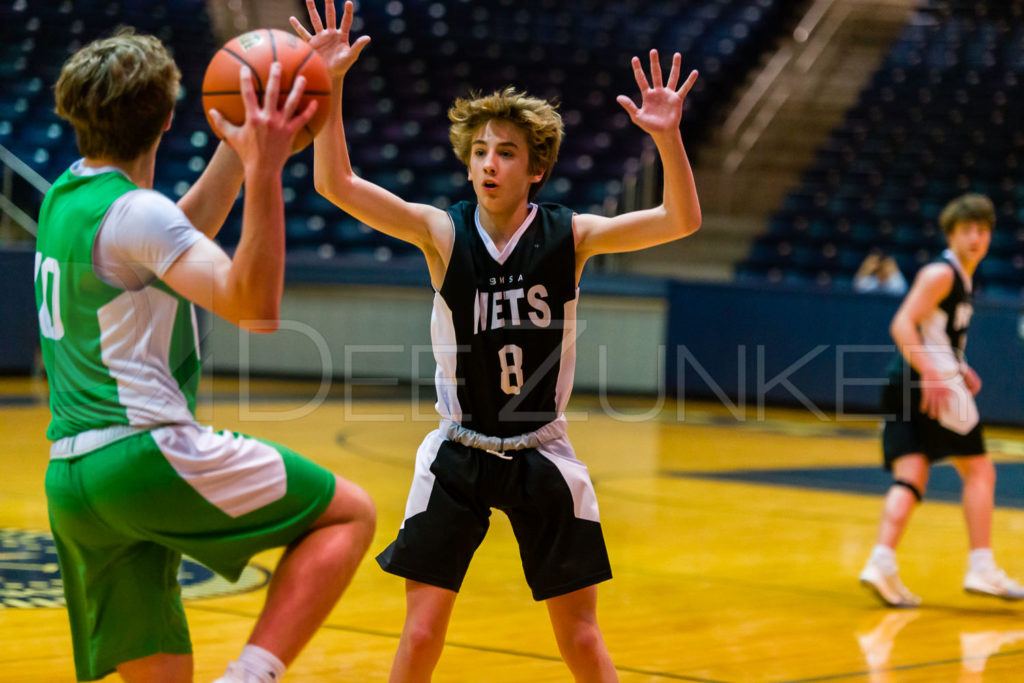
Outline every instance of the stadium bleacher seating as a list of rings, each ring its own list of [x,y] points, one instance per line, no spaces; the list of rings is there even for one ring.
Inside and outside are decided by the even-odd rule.
[[[571,3],[543,0],[400,2],[359,2],[354,32],[375,38],[346,83],[345,112],[352,159],[359,172],[409,199],[444,206],[472,195],[448,143],[446,109],[454,98],[511,85],[560,102],[567,134],[553,178],[538,199],[562,202],[578,210],[604,212],[606,199],[620,195],[624,170],[640,156],[645,139],[614,99],[619,93],[637,94],[629,59],[658,47],[664,65],[674,50],[684,54],[683,66],[702,72],[684,113],[684,135],[692,154],[719,117],[732,92],[780,32],[794,5],[776,0],[693,0],[686,2],[587,0]],[[181,196],[200,173],[216,144],[202,113],[198,90],[206,64],[218,45],[202,0],[145,3],[132,0],[64,0],[44,6],[27,0],[13,0],[0,6],[0,141],[50,181],[77,157],[71,129],[53,114],[52,88],[64,60],[83,43],[109,33],[121,23],[158,35],[170,47],[183,73],[183,91],[172,128],[161,148],[155,187],[173,198]],[[383,259],[409,246],[368,230],[320,198],[312,188],[312,149],[296,154],[285,171],[289,248],[319,250],[326,254],[359,250]],[[240,201],[218,239],[230,246],[239,238]]]
[[[945,246],[936,220],[944,204],[967,191],[988,194],[997,208],[997,224],[988,258],[982,263],[977,277],[980,290],[990,294],[1019,297],[1024,287],[1024,186],[1018,180],[1024,156],[1024,134],[1018,124],[1024,114],[1024,3],[1019,0],[980,2],[931,0],[913,16],[867,87],[805,171],[799,186],[791,192],[737,270],[739,279],[755,282],[792,282],[824,287],[849,288],[854,272],[872,248],[893,255],[908,279]]]

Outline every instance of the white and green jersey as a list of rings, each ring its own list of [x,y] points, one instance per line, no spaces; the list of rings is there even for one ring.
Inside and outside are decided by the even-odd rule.
[[[43,358],[49,379],[52,420],[46,435],[53,441],[88,431],[121,425],[141,428],[194,422],[195,395],[199,377],[199,348],[194,307],[158,279],[181,253],[202,236],[169,199],[150,190],[140,189],[117,168],[89,169],[78,161],[53,184],[41,206],[35,265],[35,286]],[[147,232],[178,230],[174,239],[165,239],[157,257],[155,248],[107,249],[106,262],[122,260],[106,270],[100,268],[97,246],[97,234],[130,234],[141,223]]]

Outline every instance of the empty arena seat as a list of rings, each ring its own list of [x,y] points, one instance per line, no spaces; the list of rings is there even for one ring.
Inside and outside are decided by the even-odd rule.
[[[722,108],[797,10],[781,0],[694,0],[684,3],[606,0],[472,3],[457,0],[360,3],[353,31],[376,38],[345,83],[346,130],[353,163],[361,173],[412,201],[445,206],[471,196],[463,168],[450,149],[446,111],[454,98],[510,86],[558,101],[565,118],[566,136],[562,156],[543,197],[582,211],[602,211],[619,203],[625,167],[638,159],[646,135],[631,123],[614,98],[621,93],[636,98],[636,85],[629,59],[657,47],[665,70],[674,50],[683,53],[683,71],[696,67],[703,73],[682,117],[687,148],[695,155]],[[28,0],[13,0],[0,6],[0,143],[22,142],[17,154],[51,180],[74,155],[71,130],[52,113],[52,85],[64,60],[76,48],[124,23],[158,36],[168,45],[182,71],[183,95],[161,149],[158,188],[176,197],[198,177],[194,156],[208,158],[216,144],[202,114],[198,83],[220,41],[214,38],[204,2],[198,0],[146,3],[123,0],[58,0],[45,6]],[[326,238],[338,252],[366,246],[361,236],[334,226],[342,212],[312,191],[312,149],[297,155],[307,169],[293,175],[294,159],[285,170],[289,239],[306,250]],[[240,211],[236,205],[218,239],[228,247],[238,239]],[[405,249],[388,241],[372,248]],[[324,228],[308,220],[317,216],[328,222]]]
[[[1024,240],[1015,225],[1024,215],[1024,192],[1020,189],[1018,165],[1024,146],[1024,136],[1013,123],[1024,117],[1024,97],[1019,84],[1024,75],[1024,2],[929,0],[915,13],[839,127],[817,151],[813,162],[768,225],[768,234],[778,233],[795,213],[808,225],[849,223],[847,237],[833,240],[840,253],[823,265],[834,287],[842,287],[868,248],[878,248],[895,257],[907,278],[945,246],[936,221],[943,205],[965,191],[986,193],[997,205],[997,221],[990,252],[979,273],[979,281],[1020,294],[1024,272],[1013,264]],[[786,254],[774,263],[766,263],[767,254],[759,239],[740,267],[750,279],[759,271],[766,280],[786,279],[787,269],[801,270],[802,265]],[[808,231],[790,236],[793,254],[811,255],[821,236]]]

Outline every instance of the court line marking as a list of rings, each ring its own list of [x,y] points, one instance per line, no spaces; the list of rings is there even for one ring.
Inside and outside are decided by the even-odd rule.
[[[446,640],[444,646],[474,651],[493,653],[536,660],[560,663],[564,661],[559,657],[537,653],[478,645],[456,641]],[[689,681],[695,683],[731,683],[730,681],[677,674],[616,665],[616,671],[666,678],[673,680]],[[397,633],[344,625],[325,623],[319,628],[329,630],[381,637],[397,641],[401,635]],[[188,609],[212,613],[256,619],[258,615],[228,608],[188,604]]]
[[[408,470],[415,461],[415,451],[410,445],[410,451],[413,455],[392,456],[374,451],[371,447],[355,444],[349,440],[354,431],[350,427],[336,431],[334,438],[334,445],[340,449],[358,458],[376,463]]]
[[[842,425],[836,421],[811,423],[781,418],[773,418],[741,420],[708,412],[691,411],[687,413],[686,420],[682,422],[663,415],[654,418],[662,424],[683,427],[687,426],[722,427],[797,437],[837,438],[863,440],[879,439],[881,435],[881,427]],[[985,436],[989,453],[1024,458],[1024,440],[1020,439]],[[996,429],[1000,426],[985,425],[987,430]]]

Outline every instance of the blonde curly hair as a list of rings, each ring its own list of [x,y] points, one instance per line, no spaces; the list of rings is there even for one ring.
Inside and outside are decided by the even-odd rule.
[[[529,171],[534,174],[543,169],[543,177],[530,188],[529,199],[533,200],[550,176],[554,164],[557,158],[564,130],[562,119],[554,104],[542,99],[532,97],[509,86],[502,90],[483,96],[477,93],[471,93],[470,98],[458,98],[447,113],[451,122],[449,137],[456,156],[469,167],[472,142],[477,131],[490,120],[509,121],[524,132],[529,152]]]
[[[132,27],[120,27],[112,37],[91,42],[74,53],[63,66],[55,87],[56,113],[74,126],[80,153],[85,157],[113,159],[123,161],[132,160],[146,151],[161,134],[177,100],[181,75],[172,56],[155,36],[136,34]]]

